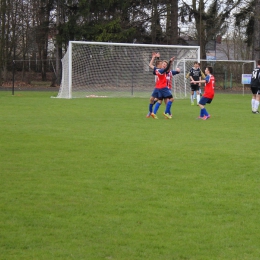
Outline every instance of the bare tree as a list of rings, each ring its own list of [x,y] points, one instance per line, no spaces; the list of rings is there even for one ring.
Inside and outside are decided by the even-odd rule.
[[[238,6],[239,6],[242,0],[228,0],[224,1],[220,0],[214,0],[210,1],[204,0],[192,0],[191,4],[186,3],[186,1],[182,0],[181,15],[181,19],[183,23],[186,23],[194,21],[197,41],[201,48],[201,56],[204,60],[206,57],[206,45],[212,41],[216,43],[216,38],[218,34],[224,34],[229,25],[226,22],[230,15],[232,11]]]
[[[37,21],[36,34],[36,42],[38,46],[38,54],[39,58],[41,61],[41,65],[42,81],[46,81],[47,52],[48,44],[48,40],[50,29],[49,24],[50,26],[50,14],[53,8],[53,0],[40,0],[36,3],[38,8],[36,8],[37,12],[36,21]]]
[[[256,60],[260,59],[260,25],[260,0],[255,0],[255,13],[254,18],[255,16],[254,23],[254,29],[253,46],[254,46],[253,59],[257,59]]]
[[[5,21],[6,15],[6,2],[5,0],[1,0],[0,5],[0,9],[1,21],[0,19],[1,25],[1,31],[0,48],[0,85],[2,85],[3,75],[3,70],[5,65],[4,58],[5,60],[4,52],[5,54],[4,48],[5,50],[5,37],[6,19]]]

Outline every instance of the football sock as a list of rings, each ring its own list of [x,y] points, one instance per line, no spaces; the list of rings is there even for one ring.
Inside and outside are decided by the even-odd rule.
[[[254,99],[251,99],[251,103],[252,111],[254,111]]]
[[[154,109],[154,114],[156,114],[161,104],[158,102],[157,102]]]
[[[168,101],[166,107],[165,113],[168,114],[166,113],[171,114],[170,110],[172,105],[172,101]]]
[[[200,112],[200,117],[203,117],[204,115],[204,109],[201,109]]]
[[[203,109],[201,109],[200,113],[200,117],[203,117],[204,115],[208,116],[208,113],[204,107]]]
[[[197,95],[197,104],[199,104],[200,99],[200,95],[198,93]]]
[[[153,113],[152,112],[153,104],[149,104],[149,112]]]
[[[255,111],[258,111],[259,103],[259,101],[255,100]]]
[[[253,99],[251,101],[252,111],[256,111],[254,110],[255,108],[255,101],[257,100]]]
[[[204,113],[207,117],[209,115],[206,109],[204,107]]]
[[[191,95],[190,100],[191,98],[191,103],[193,103],[193,95]]]

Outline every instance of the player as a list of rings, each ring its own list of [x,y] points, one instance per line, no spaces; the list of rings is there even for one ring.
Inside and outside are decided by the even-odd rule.
[[[198,62],[194,62],[194,66],[191,69],[189,75],[191,82],[191,85],[190,84],[191,90],[191,95],[190,97],[191,101],[191,105],[194,105],[193,97],[194,93],[194,91],[196,91],[197,97],[197,105],[199,105],[200,97],[199,88],[200,88],[199,84],[196,84],[192,83],[193,82],[202,80],[201,79],[201,71],[199,67],[199,63]]]
[[[198,63],[199,67],[201,71],[201,79],[205,79],[206,76],[205,75],[201,69],[200,67],[200,63]],[[202,96],[201,85],[200,83],[199,91],[200,97]],[[193,97],[193,99],[196,99],[197,95],[196,91],[195,90]]]
[[[172,95],[167,86],[166,72],[170,67],[171,63],[174,59],[174,57],[172,57],[169,62],[165,60],[162,63],[162,68],[157,70],[155,70],[156,76],[157,74],[157,79],[155,88],[150,99],[149,111],[151,112],[151,116],[155,119],[159,119],[158,118],[156,114],[164,98],[168,98],[169,100],[167,103],[166,107],[165,116],[170,119],[171,119],[170,113],[170,109],[173,101],[173,99]],[[153,102],[156,97],[159,100],[156,104],[153,113],[151,110],[151,99]],[[149,64],[150,68],[154,69],[153,63],[156,56],[156,53],[152,53],[152,58]]]
[[[166,74],[167,84],[168,89],[171,91],[172,89],[172,77],[180,73],[180,69],[178,68],[175,69],[177,70],[168,70]],[[152,110],[153,105],[158,101],[158,98],[154,98],[153,102],[150,98],[150,100],[149,111],[146,117],[148,118],[151,116]],[[162,68],[162,62],[161,60],[157,60],[155,64],[155,65],[154,69],[153,74],[156,75],[156,71],[157,70]],[[169,99],[165,98],[164,100],[166,107],[169,100]],[[166,116],[166,109],[164,113],[163,113],[166,119],[168,119],[168,116]],[[157,52],[156,57],[159,58],[160,56],[159,52],[158,54]],[[155,82],[156,82],[158,77],[156,76],[155,77]],[[171,118],[172,116],[171,111],[169,114]],[[173,98],[173,100],[172,103],[174,100]]]
[[[207,111],[205,107],[206,103],[210,104],[212,101],[214,97],[215,79],[213,75],[213,69],[211,66],[207,66],[205,70],[206,77],[205,80],[191,81],[192,84],[203,83],[205,83],[205,87],[203,96],[202,97],[199,102],[200,109],[200,116],[197,118],[201,119],[206,120],[210,118],[210,116]]]
[[[260,93],[260,60],[258,60],[257,65],[257,67],[253,70],[251,78],[251,84],[252,100],[251,98],[252,113],[257,114],[259,114],[258,107],[259,107]]]
[[[167,84],[167,86],[171,93],[172,89],[172,78],[173,76],[178,74],[180,73],[180,69],[178,68],[175,69],[177,70],[168,70],[166,74]],[[169,101],[168,99],[165,99],[165,102],[166,106]],[[169,114],[171,118],[172,116],[171,111],[169,111]],[[164,115],[167,119],[168,118],[165,114],[166,114],[166,112],[165,110]],[[174,101],[173,97],[172,99],[172,103]]]
[[[151,95],[150,100],[149,107],[149,111],[147,115],[145,116],[148,118],[150,117],[153,111],[153,107],[154,105],[158,100],[158,98]],[[156,71],[157,70],[162,68],[162,61],[160,60],[156,60],[156,61],[155,65],[153,69],[153,73],[155,76],[155,84],[157,80]],[[154,58],[159,58],[160,56],[160,54],[158,53],[154,53],[152,54],[156,57]],[[151,61],[150,64],[151,66]]]

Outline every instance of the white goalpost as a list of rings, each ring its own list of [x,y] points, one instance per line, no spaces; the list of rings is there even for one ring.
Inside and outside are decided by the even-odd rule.
[[[181,73],[173,77],[172,88],[174,98],[185,98],[187,93],[185,78],[187,69],[191,68],[193,64],[189,64],[190,68],[186,68],[187,64],[184,60],[193,60],[200,61],[200,46],[163,45],[143,44],[109,43],[99,42],[69,41],[69,47],[62,60],[62,80],[57,98],[111,97],[149,97],[153,90],[155,84],[154,80],[154,76],[149,66],[150,61],[152,56],[152,52],[160,52],[160,59],[165,60],[169,60],[172,56],[176,57],[171,69],[172,71],[177,67],[181,68]]]

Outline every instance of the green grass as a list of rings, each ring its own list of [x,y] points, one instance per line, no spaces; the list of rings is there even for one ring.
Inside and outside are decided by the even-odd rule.
[[[162,115],[164,104],[160,109],[159,120],[145,118],[148,108],[148,99],[133,98],[117,99],[107,98],[62,100],[49,98],[57,93],[25,92],[18,92],[13,96],[8,92],[0,92],[1,115],[0,120],[0,174],[0,260],[53,259],[87,259],[170,260],[232,260],[259,259],[260,251],[260,234],[259,217],[260,213],[259,142],[257,138],[259,130],[260,115],[252,115],[250,105],[251,95],[239,95],[217,94],[213,102],[207,108],[212,117],[206,121],[195,119],[199,114],[199,107],[189,105],[189,100],[176,100],[173,104],[173,120],[165,120]]]

